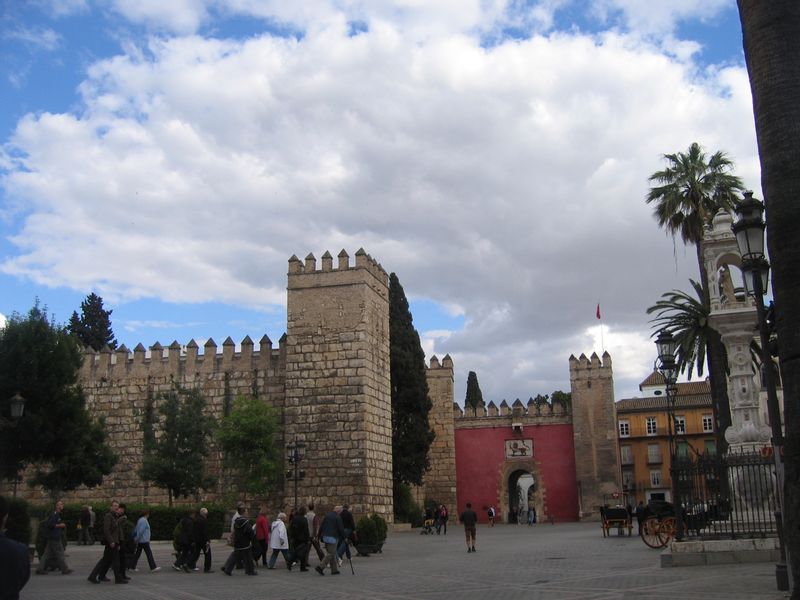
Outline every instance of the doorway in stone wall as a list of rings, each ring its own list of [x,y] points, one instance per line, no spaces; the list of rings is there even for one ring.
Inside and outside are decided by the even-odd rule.
[[[525,470],[516,470],[510,474],[508,482],[508,513],[506,522],[524,524],[527,522],[527,514],[529,506],[535,506],[536,481],[531,473]]]

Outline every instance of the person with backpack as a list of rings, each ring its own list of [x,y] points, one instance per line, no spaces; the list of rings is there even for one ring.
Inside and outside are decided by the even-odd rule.
[[[240,560],[244,566],[246,574],[252,576],[257,575],[254,565],[251,546],[255,535],[254,528],[246,516],[247,513],[245,505],[240,505],[237,511],[238,515],[233,522],[233,550],[226,561],[222,571],[225,575],[232,576],[234,567]]]

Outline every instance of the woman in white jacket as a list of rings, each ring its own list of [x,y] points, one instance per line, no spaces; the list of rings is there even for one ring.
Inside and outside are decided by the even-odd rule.
[[[287,531],[285,524],[286,518],[286,514],[281,511],[273,522],[270,529],[270,539],[269,544],[272,551],[268,564],[268,569],[274,569],[278,554],[282,553],[286,563],[287,569],[291,570],[292,564],[289,557],[288,551],[289,547]]]

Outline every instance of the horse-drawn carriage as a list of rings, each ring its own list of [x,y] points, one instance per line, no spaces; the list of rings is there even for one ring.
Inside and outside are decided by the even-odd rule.
[[[623,535],[626,529],[629,537],[632,533],[632,522],[631,515],[628,509],[621,505],[612,507],[604,501],[604,505],[600,508],[601,522],[603,537],[609,537],[611,528],[616,528],[619,535]],[[612,498],[617,501],[620,497],[619,493],[615,493]]]

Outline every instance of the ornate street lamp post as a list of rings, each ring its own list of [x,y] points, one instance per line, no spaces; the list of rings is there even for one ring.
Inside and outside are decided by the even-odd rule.
[[[678,470],[676,465],[677,459],[677,450],[675,436],[676,431],[675,422],[675,406],[677,391],[676,383],[678,372],[675,356],[677,345],[675,338],[667,329],[660,331],[655,341],[658,351],[658,369],[664,378],[666,386],[666,394],[668,409],[668,427],[670,459],[670,470],[672,497],[675,512],[676,526],[675,539],[680,542],[683,538],[683,521],[682,508],[679,495]]]
[[[774,461],[775,461],[778,508],[775,514],[780,546],[780,560],[776,567],[776,578],[779,590],[789,590],[789,583],[783,533],[782,519],[784,470],[783,463],[783,433],[772,358],[769,349],[769,333],[763,297],[767,290],[770,266],[765,257],[764,248],[765,223],[763,219],[764,204],[753,198],[752,191],[744,192],[744,199],[734,208],[738,219],[732,226],[742,259],[742,271],[747,294],[753,296],[756,307],[761,350],[763,381],[767,391],[767,406],[771,429]]]
[[[299,466],[305,455],[305,443],[297,441],[296,435],[293,443],[287,444],[286,448],[287,452],[286,456],[289,464],[293,467],[286,471],[286,480],[294,480],[294,508],[297,509],[298,489],[298,481],[304,479],[305,471],[299,470]]]

